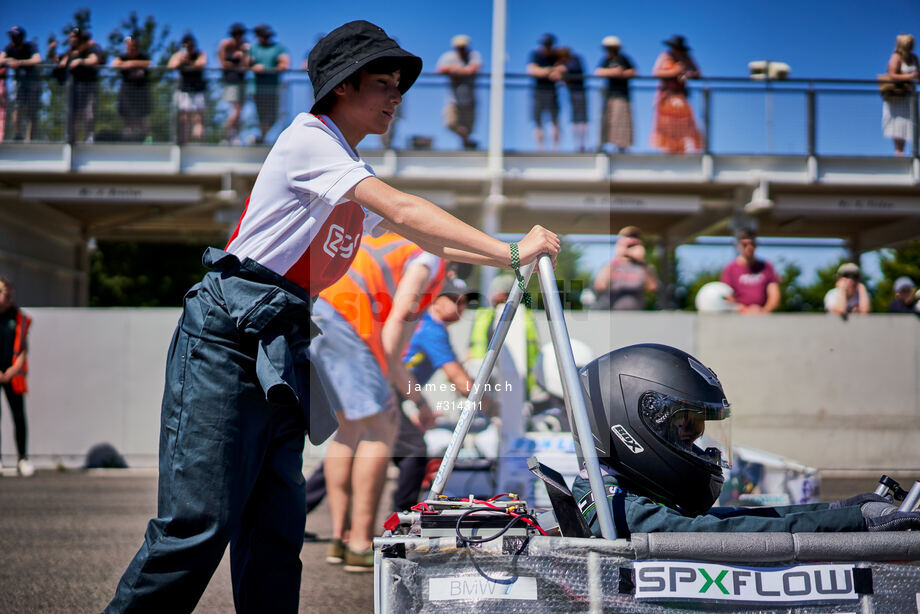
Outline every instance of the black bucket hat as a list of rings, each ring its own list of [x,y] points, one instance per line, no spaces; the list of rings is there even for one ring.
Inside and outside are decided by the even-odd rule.
[[[400,48],[397,42],[389,37],[382,28],[364,20],[359,20],[347,23],[334,30],[322,38],[308,54],[308,72],[314,91],[314,101],[319,102],[340,83],[369,63],[380,58],[395,58],[401,63],[399,90],[403,94],[410,88],[422,71],[422,59]]]

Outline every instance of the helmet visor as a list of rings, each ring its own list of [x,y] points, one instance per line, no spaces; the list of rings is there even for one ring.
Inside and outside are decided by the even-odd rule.
[[[640,398],[640,415],[646,426],[671,447],[686,455],[692,456],[714,465],[726,468],[731,467],[731,454],[730,405],[723,399],[722,403],[714,403],[684,400],[656,392],[646,392]]]

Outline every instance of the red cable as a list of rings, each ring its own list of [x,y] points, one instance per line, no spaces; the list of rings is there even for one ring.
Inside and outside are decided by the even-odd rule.
[[[503,493],[487,500],[467,499],[460,499],[460,502],[466,502],[483,505],[489,508],[501,511],[515,518],[521,518],[521,520],[534,528],[544,537],[549,535],[535,522],[525,516],[511,512],[506,509],[491,503],[492,501],[505,496],[509,496],[509,493]],[[409,508],[412,511],[431,511],[425,502],[421,502]]]
[[[498,506],[494,505],[489,502],[494,499],[491,499],[486,501],[480,500],[473,500],[469,502],[484,505],[490,508],[502,511],[513,517],[523,519],[521,520],[530,525],[538,531],[544,536],[549,536],[539,525],[528,518],[522,515],[511,512]]]

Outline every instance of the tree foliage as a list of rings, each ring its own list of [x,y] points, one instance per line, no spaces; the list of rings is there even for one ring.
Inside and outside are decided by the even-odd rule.
[[[700,271],[690,279],[685,281],[681,281],[678,285],[678,290],[676,293],[679,299],[678,305],[684,310],[691,311],[695,311],[695,302],[696,296],[701,288],[706,284],[715,281],[719,281],[721,273],[721,269],[708,269]]]
[[[796,308],[791,311],[811,311],[820,312],[824,311],[824,298],[827,292],[836,285],[836,272],[841,263],[848,262],[849,258],[842,258],[817,270],[815,281],[808,285],[796,284],[788,291],[797,293],[799,300]]]
[[[889,304],[894,297],[893,285],[895,280],[899,277],[905,276],[911,279],[916,286],[920,284],[920,241],[912,241],[903,247],[896,249],[885,249],[881,251],[880,262],[880,267],[883,274],[883,279],[879,281],[872,296],[872,310],[881,312],[887,310]]]
[[[563,240],[560,252],[557,257],[554,269],[556,281],[556,285],[563,308],[578,310],[582,309],[581,294],[584,289],[590,287],[591,274],[579,267],[579,260],[583,253],[582,249],[570,242]],[[545,303],[541,290],[538,270],[535,268],[527,288],[534,300],[533,308],[545,309]]]
[[[836,272],[842,263],[849,262],[850,258],[841,258],[836,261],[818,269],[814,281],[807,284],[800,282],[801,268],[797,264],[780,261],[778,265],[780,278],[781,302],[778,311],[791,312],[822,312],[824,308],[824,298],[827,292],[836,285]],[[864,280],[870,293],[873,312],[886,312],[888,305],[893,298],[893,281],[901,276],[907,276],[916,284],[920,283],[920,241],[914,241],[901,248],[881,250],[880,265],[883,277],[876,283]],[[681,287],[687,298],[683,309],[694,310],[694,301],[696,294],[704,284],[719,279],[719,270],[705,270],[697,273],[692,278],[681,283]]]
[[[170,47],[177,49],[178,45],[174,42],[170,44],[168,40],[170,29],[168,25],[159,26],[154,15],[148,15],[142,22],[135,11],[131,11],[128,17],[123,19],[109,34],[107,51],[110,56],[117,56],[122,52],[124,39],[129,36],[137,42],[139,50],[150,57],[152,64],[159,66],[165,66],[173,52]]]
[[[199,261],[205,245],[176,245],[100,242],[91,259],[91,306],[179,306],[186,289],[199,280],[204,271]],[[837,268],[847,259],[843,258],[817,270],[815,280],[808,284],[800,283],[801,268],[794,263],[778,262],[782,298],[779,311],[792,312],[823,312],[824,296],[835,285]],[[901,248],[883,251],[880,262],[884,278],[870,289],[874,312],[885,312],[893,294],[893,280],[901,275],[920,283],[920,240]],[[582,309],[581,292],[592,284],[592,273],[579,266],[580,248],[565,242],[557,259],[556,272],[557,284],[564,309]],[[704,284],[720,279],[720,269],[702,270],[688,279],[679,280],[677,290],[680,308],[693,311],[696,294]],[[536,272],[528,287],[539,308],[544,307]],[[650,251],[649,262],[657,264],[656,251]]]
[[[184,295],[189,288],[200,280],[206,269],[201,263],[201,257],[206,246],[181,244],[150,244],[130,242],[99,242],[91,255],[90,270],[90,307],[157,307],[180,306]]]

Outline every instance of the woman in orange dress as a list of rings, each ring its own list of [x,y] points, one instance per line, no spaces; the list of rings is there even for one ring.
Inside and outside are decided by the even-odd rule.
[[[689,54],[690,50],[683,36],[675,35],[663,42],[668,48],[657,59],[653,69],[653,75],[661,79],[656,97],[654,122],[649,145],[671,153],[683,153],[702,149],[702,139],[693,116],[693,111],[687,99],[686,84],[687,79],[699,78],[700,74],[695,62]]]

